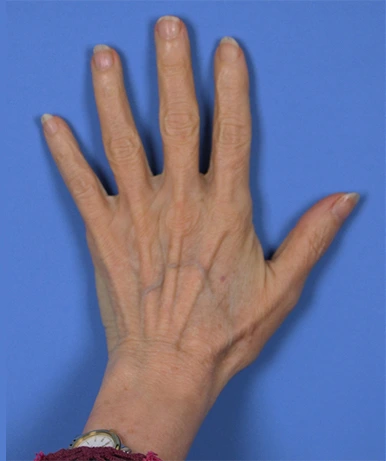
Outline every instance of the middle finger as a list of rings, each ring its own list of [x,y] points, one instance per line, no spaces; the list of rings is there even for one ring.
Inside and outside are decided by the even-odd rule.
[[[158,20],[155,29],[155,37],[157,56],[160,107],[159,116],[160,129],[163,143],[164,157],[164,168],[166,177],[171,177],[173,182],[179,189],[190,188],[193,182],[199,179],[199,127],[200,123],[198,103],[196,98],[190,53],[190,47],[187,29],[181,20],[173,16],[164,16]]]

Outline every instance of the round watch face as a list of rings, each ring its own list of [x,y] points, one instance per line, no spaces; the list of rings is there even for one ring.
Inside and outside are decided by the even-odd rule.
[[[111,447],[115,448],[116,444],[110,435],[106,433],[100,433],[96,434],[91,434],[80,442],[77,446],[78,447],[84,446],[89,447]]]

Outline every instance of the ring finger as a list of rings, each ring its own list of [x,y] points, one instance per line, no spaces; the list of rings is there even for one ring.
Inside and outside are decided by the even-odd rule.
[[[110,166],[115,176],[120,195],[124,195],[129,201],[131,205],[138,204],[144,204],[144,199],[150,191],[150,179],[152,175],[141,140],[138,134],[126,94],[121,63],[118,53],[105,45],[98,45],[94,50],[94,54],[91,65],[95,98],[100,121],[103,142]]]

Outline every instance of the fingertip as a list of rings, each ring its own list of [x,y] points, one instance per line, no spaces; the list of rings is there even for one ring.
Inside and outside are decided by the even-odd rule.
[[[45,121],[53,117],[51,114],[47,113],[43,114],[41,117],[41,121],[43,125]]]
[[[111,49],[108,45],[102,44],[98,44],[94,46],[93,50],[93,54],[95,54],[99,52],[100,51],[107,50],[111,50]]]
[[[337,200],[332,208],[333,214],[343,221],[349,216],[357,204],[360,198],[360,194],[356,192],[347,193],[342,196],[338,201]]]
[[[94,62],[96,70],[102,71],[106,70],[112,67],[114,62],[114,50],[110,46],[103,44],[96,44],[93,49],[93,54],[92,61]]]
[[[225,36],[221,39],[220,44],[221,45],[225,43],[228,43],[233,45],[237,47],[239,47],[239,45],[237,41],[232,37],[228,36]]]
[[[220,41],[217,48],[217,52],[218,58],[222,61],[231,63],[237,61],[243,54],[242,48],[238,42],[234,38],[229,36],[224,36]]]
[[[58,129],[58,125],[56,120],[54,116],[48,113],[46,113],[41,116],[41,122],[44,130],[48,135],[52,135],[56,133]]]

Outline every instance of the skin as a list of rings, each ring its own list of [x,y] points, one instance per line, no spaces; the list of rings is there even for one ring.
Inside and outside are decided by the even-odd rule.
[[[117,196],[108,196],[99,180],[85,160],[69,127],[63,119],[57,116],[47,119],[43,125],[48,146],[85,223],[87,240],[95,270],[95,278],[101,316],[105,329],[109,357],[101,389],[83,432],[110,427],[136,452],[154,451],[163,459],[184,459],[203,420],[227,382],[237,373],[255,361],[266,342],[297,303],[310,271],[325,252],[356,203],[355,195],[343,202],[344,193],[335,193],[320,200],[303,215],[270,260],[265,260],[262,248],[252,223],[252,200],[249,187],[249,169],[251,134],[248,71],[242,48],[228,40],[218,45],[215,56],[215,102],[213,122],[213,141],[210,167],[206,175],[199,172],[199,113],[194,86],[187,29],[181,20],[167,18],[155,24],[155,34],[160,102],[159,119],[164,151],[164,172],[155,176],[151,173],[142,144],[135,126],[125,90],[120,59],[115,49],[105,49],[94,54],[91,64],[94,90],[106,155],[115,177],[119,192]],[[97,55],[112,58],[111,68],[97,69]],[[175,38],[162,37],[164,31],[178,32]],[[56,131],[49,133],[52,121],[56,122]]]

